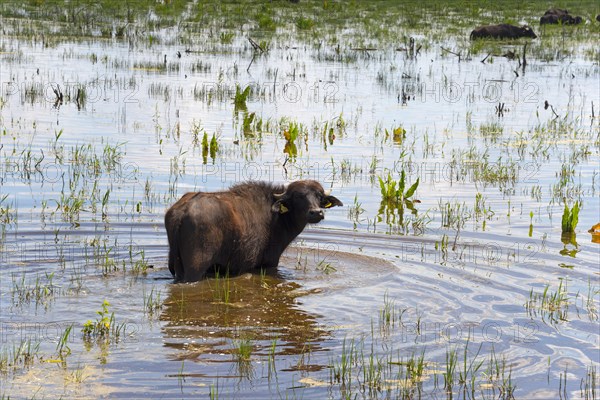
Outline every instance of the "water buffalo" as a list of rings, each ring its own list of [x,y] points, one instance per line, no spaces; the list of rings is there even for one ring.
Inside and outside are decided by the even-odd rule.
[[[569,14],[568,10],[560,9],[548,9],[540,19],[540,25],[549,24],[553,24],[574,25],[579,24],[583,21],[582,17],[578,16],[574,17]]]
[[[261,267],[268,268],[277,266],[281,255],[290,242],[300,233],[308,223],[319,223],[324,217],[323,209],[343,205],[341,201],[325,192],[323,188],[317,181],[303,180],[290,183],[287,187],[264,182],[251,182],[235,185],[227,191],[187,193],[168,210],[165,216],[165,223],[169,245],[169,268],[176,281],[192,282],[202,279],[207,273],[223,269],[231,274],[239,274]]]
[[[471,32],[470,37],[472,39],[486,38],[509,39],[514,39],[522,37],[538,38],[531,28],[527,26],[519,27],[507,24],[500,24],[496,25],[483,26],[476,28]]]

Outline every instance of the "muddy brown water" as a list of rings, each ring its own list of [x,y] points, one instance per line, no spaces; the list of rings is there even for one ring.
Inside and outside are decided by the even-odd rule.
[[[448,351],[458,350],[460,371],[463,354],[483,366],[474,372],[476,397],[502,397],[502,379],[510,383],[516,398],[579,398],[598,390],[599,344],[599,248],[586,230],[598,221],[598,121],[591,121],[591,104],[600,105],[597,64],[577,54],[569,61],[546,61],[531,55],[526,73],[515,77],[516,64],[501,58],[483,65],[477,57],[461,62],[434,48],[413,59],[392,50],[352,57],[352,62],[329,60],[315,49],[276,47],[246,70],[250,53],[188,54],[176,59],[177,45],[158,45],[135,53],[118,41],[74,41],[46,48],[40,43],[16,39],[5,45],[0,76],[3,85],[0,132],[2,223],[0,286],[0,335],[3,358],[0,394],[14,398],[193,398],[213,396],[223,398],[381,398],[445,396],[444,381]],[[323,223],[309,227],[286,253],[278,270],[188,284],[173,284],[166,266],[167,248],[162,222],[165,209],[188,190],[217,190],[246,179],[285,180],[317,178],[343,200],[346,207],[328,210]],[[406,226],[401,226],[380,214],[379,176],[398,176],[404,168],[411,183],[420,178],[415,215],[405,208]],[[95,320],[104,300],[123,330],[118,340],[85,342],[81,331],[86,320]],[[271,126],[247,138],[231,100],[236,83],[257,87],[246,107]],[[303,123],[307,130],[294,161],[285,154],[280,118]],[[583,204],[575,239],[561,239],[562,199]],[[51,87],[58,83],[64,89],[77,84],[87,88],[87,103],[80,110],[72,100],[55,108]],[[426,359],[425,374],[408,386],[400,373],[414,355]],[[474,164],[485,159],[496,172],[515,171],[514,181],[480,177]],[[219,153],[204,163],[200,144],[204,132],[219,136]],[[557,293],[562,281],[565,299],[557,306],[528,305],[533,295]],[[351,347],[355,350],[348,381],[340,382],[335,372]],[[23,342],[39,346],[32,359],[9,360]],[[449,223],[445,203],[464,205],[463,222]],[[58,356],[57,345],[61,335],[72,324],[68,355]],[[504,376],[490,378],[490,356],[505,363]],[[164,54],[177,69],[157,70],[138,63],[162,63]],[[476,194],[484,197],[488,212],[475,213]],[[391,131],[402,125],[407,138],[394,142]],[[452,390],[457,397],[472,397],[457,382]],[[152,295],[160,306],[150,313],[144,303]],[[543,107],[547,99],[561,117],[557,126],[551,110]],[[321,136],[326,124],[334,129],[334,139]],[[497,116],[495,106],[502,101],[510,111]],[[210,97],[194,96],[194,90],[215,90]],[[368,376],[371,359],[379,368],[378,376]],[[405,90],[414,95],[405,105],[398,96]],[[135,272],[136,263],[150,266],[145,273]],[[382,315],[386,308],[394,312],[389,324]],[[239,354],[243,344],[249,347],[247,358]],[[349,213],[358,208],[365,209],[354,219]],[[211,68],[194,69],[199,61]]]

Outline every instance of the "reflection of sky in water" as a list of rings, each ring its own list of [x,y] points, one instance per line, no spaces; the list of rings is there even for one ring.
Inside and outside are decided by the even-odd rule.
[[[516,63],[497,56],[492,64],[481,64],[477,58],[460,62],[454,57],[439,58],[441,50],[423,54],[415,60],[407,60],[403,52],[381,51],[375,57],[362,54],[352,63],[321,62],[297,49],[276,49],[254,61],[248,73],[249,54],[225,54],[183,53],[180,60],[175,54],[175,48],[157,46],[145,52],[131,52],[125,45],[87,44],[62,44],[51,50],[19,44],[17,49],[24,54],[22,63],[6,63],[0,74],[7,103],[2,112],[4,124],[11,130],[30,135],[35,120],[35,137],[22,142],[32,142],[34,152],[46,147],[61,128],[64,132],[59,142],[68,146],[93,142],[100,151],[103,139],[110,144],[124,143],[125,163],[139,168],[140,178],[150,177],[157,190],[165,190],[174,157],[179,154],[178,165],[186,171],[178,180],[181,192],[201,188],[225,188],[233,182],[248,179],[282,180],[310,177],[345,186],[344,193],[352,197],[356,192],[370,214],[376,210],[377,186],[373,190],[368,172],[374,156],[378,161],[376,172],[411,161],[414,177],[421,177],[421,193],[428,189],[441,192],[451,191],[453,197],[469,199],[479,190],[492,199],[498,196],[497,190],[473,186],[472,178],[458,188],[450,182],[448,167],[452,150],[465,150],[474,145],[481,155],[486,151],[490,161],[513,159],[520,169],[517,197],[536,183],[545,188],[554,182],[561,150],[544,162],[544,167],[528,158],[521,161],[513,150],[501,156],[498,145],[480,147],[479,124],[496,122],[505,130],[499,142],[511,139],[551,120],[551,110],[542,109],[547,99],[561,115],[569,114],[576,118],[595,101],[598,105],[597,67],[586,61],[567,65],[530,59],[526,73],[515,76]],[[289,164],[287,178],[281,167],[285,160],[284,143],[277,132],[265,133],[260,147],[251,143],[232,144],[241,134],[233,119],[232,100],[236,84],[258,88],[247,101],[248,111],[274,123],[283,117],[302,122],[313,133],[313,127],[335,126],[341,116],[346,124],[346,135],[337,134],[335,142],[324,151],[319,137],[309,140],[308,151],[300,146],[300,156],[295,165]],[[201,150],[191,148],[191,132],[195,123],[211,135],[217,132],[223,151],[213,166],[202,167]],[[79,85],[86,87],[87,101],[84,109],[78,112],[73,101],[55,110],[53,89],[57,84],[74,98]],[[382,141],[384,129],[391,130],[402,125],[408,133],[402,150]],[[28,105],[26,91],[33,84],[43,88],[48,100]],[[193,91],[222,90],[221,100],[214,96],[210,106],[194,99]],[[581,167],[584,189],[588,190],[594,164],[583,162]],[[345,181],[339,172],[344,161],[362,172]],[[502,118],[495,117],[495,108],[501,101],[508,110]],[[167,72],[152,71],[163,64],[163,55],[167,55]],[[207,72],[192,71],[197,62],[209,67]],[[473,127],[475,140],[468,139],[467,118]],[[403,92],[410,97],[405,106],[398,103]],[[433,153],[425,157],[425,137]],[[583,208],[582,220],[590,218],[589,209]],[[437,205],[422,196],[428,209]],[[256,164],[245,165],[249,158]],[[373,137],[378,128],[382,135]]]

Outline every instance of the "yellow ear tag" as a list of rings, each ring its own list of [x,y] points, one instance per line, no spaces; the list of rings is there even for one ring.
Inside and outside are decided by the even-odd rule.
[[[283,214],[288,212],[290,210],[282,204],[280,204],[280,214]]]
[[[327,202],[327,203],[324,207],[324,208],[328,208],[332,207],[332,203],[331,202]]]

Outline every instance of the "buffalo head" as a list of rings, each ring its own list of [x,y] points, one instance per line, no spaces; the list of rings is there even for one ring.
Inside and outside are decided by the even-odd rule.
[[[523,26],[521,27],[522,37],[526,37],[537,38],[537,36],[534,32],[532,28],[528,26]]]
[[[275,200],[272,206],[272,211],[277,213],[284,214],[289,213],[293,215],[295,221],[307,223],[319,223],[324,217],[323,209],[335,206],[344,206],[340,200],[326,192],[318,182],[310,180],[292,182],[288,185],[283,193],[275,193],[273,196]]]

